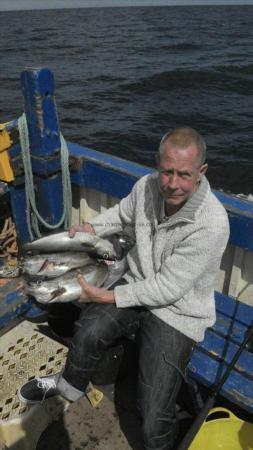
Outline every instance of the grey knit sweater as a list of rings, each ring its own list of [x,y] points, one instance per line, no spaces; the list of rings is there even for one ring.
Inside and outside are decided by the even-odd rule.
[[[90,221],[98,235],[104,237],[120,231],[127,224],[131,224],[135,229],[136,244],[130,251],[127,257],[129,268],[125,276],[128,284],[116,287],[114,292],[117,307],[146,306],[154,314],[162,320],[180,331],[195,341],[201,341],[204,337],[205,330],[215,322],[214,284],[220,265],[221,258],[227,243],[229,235],[229,226],[226,211],[211,191],[208,181],[204,176],[197,190],[183,207],[171,217],[165,218],[161,217],[163,199],[159,191],[158,174],[154,173],[140,179],[133,188],[130,194],[114,207],[97,216]]]

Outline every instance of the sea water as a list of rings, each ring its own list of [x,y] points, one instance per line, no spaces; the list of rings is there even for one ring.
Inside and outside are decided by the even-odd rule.
[[[23,104],[19,78],[24,67],[49,67],[54,72],[58,113],[62,132],[67,139],[95,149],[151,166],[155,165],[155,155],[162,135],[175,126],[188,125],[197,129],[207,141],[209,170],[208,175],[213,187],[230,192],[248,195],[253,192],[253,41],[253,6],[190,6],[186,7],[146,7],[77,9],[7,12],[0,12],[0,37],[1,59],[0,82],[0,123],[15,118],[22,114]]]

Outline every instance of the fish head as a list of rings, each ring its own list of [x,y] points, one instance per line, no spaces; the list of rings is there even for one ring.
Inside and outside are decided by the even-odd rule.
[[[111,260],[113,261],[117,259],[117,252],[116,252],[112,243],[108,241],[108,244],[107,242],[105,243],[103,242],[102,244],[98,243],[95,248],[95,251],[98,256],[103,260]]]

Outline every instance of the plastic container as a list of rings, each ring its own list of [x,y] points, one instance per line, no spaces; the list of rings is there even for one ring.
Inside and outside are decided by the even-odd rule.
[[[243,421],[237,417],[230,411],[222,407],[212,408],[205,421],[193,441],[188,450],[253,450],[253,423]]]
[[[60,396],[55,396],[35,405],[27,405],[19,400],[17,396],[17,389],[24,383],[36,376],[42,377],[48,375],[59,372],[64,366],[68,349],[60,343],[51,339],[41,332],[37,325],[27,321],[23,321],[1,337],[0,363],[0,380],[1,384],[0,395],[0,450],[12,449],[13,450],[35,450],[38,441],[41,434],[49,424],[53,422],[65,409],[69,403]]]

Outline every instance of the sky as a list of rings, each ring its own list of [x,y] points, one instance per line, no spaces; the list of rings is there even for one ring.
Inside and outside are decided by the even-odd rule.
[[[47,9],[64,8],[96,7],[121,6],[140,6],[179,5],[208,5],[212,4],[219,5],[253,5],[253,0],[0,0],[0,11],[13,10]]]

